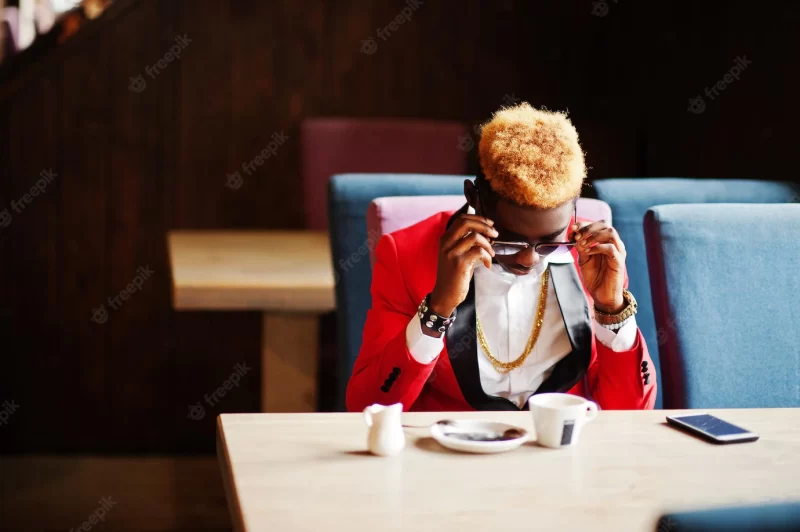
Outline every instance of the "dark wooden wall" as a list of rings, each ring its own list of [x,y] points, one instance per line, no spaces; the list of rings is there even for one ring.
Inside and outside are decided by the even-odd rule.
[[[479,121],[514,98],[570,112],[582,137],[593,177],[657,175],[793,179],[794,124],[799,119],[797,58],[800,11],[797,3],[578,1],[567,2],[427,0],[385,41],[376,36],[405,6],[401,1],[315,0],[142,0],[131,4],[89,38],[65,45],[67,52],[0,94],[0,210],[9,209],[10,223],[0,229],[0,398],[20,405],[0,431],[3,451],[152,452],[211,451],[215,416],[220,412],[257,410],[259,393],[259,315],[252,313],[177,313],[171,310],[164,232],[174,228],[295,228],[303,225],[298,126],[303,117],[327,115],[417,117]],[[188,419],[189,407],[225,380],[239,361],[254,368],[235,390],[201,420]],[[225,187],[226,174],[249,161],[281,130],[290,138],[238,191]],[[103,325],[91,321],[93,310],[123,289],[145,265],[155,272]],[[689,100],[724,77],[740,55],[753,62],[698,115],[687,110]],[[181,55],[153,79],[146,73],[182,34],[192,40]],[[49,168],[58,176],[19,213],[11,209]],[[139,93],[129,89],[130,78],[143,74],[147,87]],[[375,54],[360,53],[361,41],[372,38],[379,45]]]

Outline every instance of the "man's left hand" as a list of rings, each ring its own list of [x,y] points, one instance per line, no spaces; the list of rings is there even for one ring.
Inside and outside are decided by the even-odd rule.
[[[624,308],[624,300],[623,296],[626,252],[625,247],[616,230],[604,221],[599,221],[591,223],[584,222],[573,226],[573,238],[577,243],[576,247],[579,255],[579,263],[584,283],[593,299],[597,309],[612,314],[619,312]]]

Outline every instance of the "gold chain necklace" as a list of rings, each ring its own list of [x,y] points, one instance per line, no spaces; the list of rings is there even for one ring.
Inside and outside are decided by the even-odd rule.
[[[516,359],[510,362],[503,362],[495,358],[491,353],[482,328],[481,322],[476,312],[476,320],[477,336],[481,347],[489,360],[496,370],[500,373],[506,374],[520,367],[525,361],[532,351],[535,344],[539,336],[543,321],[548,292],[549,270],[545,270],[542,275],[539,299],[536,316],[532,330],[524,352]]]

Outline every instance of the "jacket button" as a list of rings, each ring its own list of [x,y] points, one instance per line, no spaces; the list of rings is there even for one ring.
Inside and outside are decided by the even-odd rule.
[[[392,373],[392,374],[397,375],[399,375],[401,373],[401,369],[398,367],[394,367]]]
[[[647,376],[646,378],[645,376],[644,383],[645,385],[649,385],[649,376]]]
[[[646,360],[641,362],[641,366],[643,371],[646,371],[648,367],[648,363]]]
[[[651,374],[649,372],[645,372],[643,376],[645,379],[649,379],[649,378]]]
[[[385,385],[381,387],[380,390],[384,392],[384,393],[388,393],[389,392],[389,388]]]

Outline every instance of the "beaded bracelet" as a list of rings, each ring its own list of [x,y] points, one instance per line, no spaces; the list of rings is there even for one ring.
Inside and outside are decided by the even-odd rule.
[[[634,318],[632,315],[627,318],[622,321],[622,322],[610,324],[605,324],[598,322],[602,326],[607,329],[613,331],[617,331],[623,327]]]

